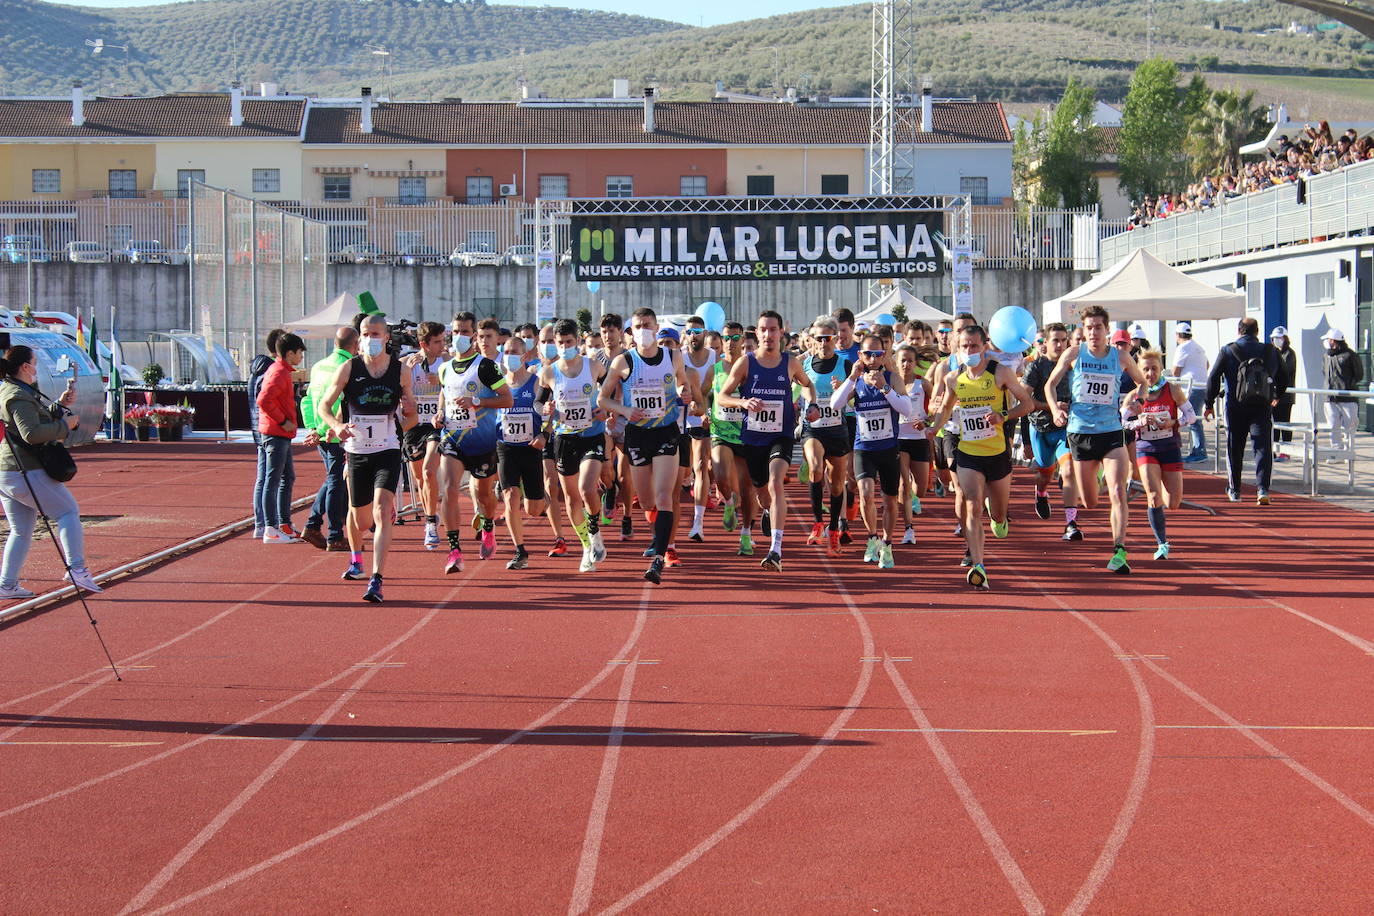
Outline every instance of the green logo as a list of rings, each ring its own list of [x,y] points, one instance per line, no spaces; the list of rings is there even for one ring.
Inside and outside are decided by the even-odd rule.
[[[592,230],[584,228],[579,231],[579,259],[581,263],[589,263],[592,259],[592,251],[601,251],[603,262],[612,262],[615,257],[615,234],[613,229]]]

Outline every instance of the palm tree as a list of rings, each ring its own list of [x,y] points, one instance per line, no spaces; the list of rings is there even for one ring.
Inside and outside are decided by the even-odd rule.
[[[1190,120],[1184,146],[1196,177],[1221,172],[1235,174],[1239,171],[1240,163],[1239,149],[1243,145],[1262,135],[1266,124],[1266,108],[1254,104],[1255,91],[1251,90],[1241,94],[1236,91],[1223,89],[1210,92],[1198,113]]]

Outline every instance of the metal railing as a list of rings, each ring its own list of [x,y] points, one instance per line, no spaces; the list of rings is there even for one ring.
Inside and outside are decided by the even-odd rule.
[[[983,269],[1045,269],[1098,270],[1099,216],[1097,208],[1059,209],[1001,207],[989,208],[974,206],[972,210],[972,243],[975,267]]]
[[[1180,214],[1102,239],[1101,260],[1104,265],[1113,265],[1142,246],[1169,264],[1183,264],[1278,247],[1367,233],[1374,229],[1374,161],[1365,161],[1338,171],[1314,176],[1301,183],[1288,183],[1234,198],[1226,198],[1210,209]]]

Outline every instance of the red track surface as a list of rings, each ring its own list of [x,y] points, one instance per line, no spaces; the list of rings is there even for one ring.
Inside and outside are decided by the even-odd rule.
[[[0,912],[605,912],[1097,911],[1102,912],[1369,912],[1374,894],[1374,634],[1367,575],[1373,518],[1285,496],[1268,509],[1225,504],[1216,481],[1190,474],[1190,493],[1222,514],[1172,513],[1173,561],[1149,561],[1143,510],[1137,510],[1133,576],[1107,574],[1104,511],[1083,513],[1088,542],[1063,545],[1057,523],[1034,520],[1022,473],[1010,540],[989,542],[990,595],[964,587],[945,500],[928,499],[918,547],[898,547],[898,569],[881,573],[851,556],[831,563],[806,546],[794,514],[783,575],[763,574],[717,525],[657,589],[641,582],[643,537],[619,544],[597,574],[575,574],[576,557],[546,560],[542,525],[529,571],[505,572],[504,555],[448,578],[408,525],[387,575],[386,605],[361,604],[361,583],[339,582],[340,555],[233,539],[124,581],[91,603],[126,677],[114,684],[78,607],[63,606],[5,629],[0,695],[0,849]],[[246,453],[233,473],[203,474],[208,501],[239,517]],[[156,495],[161,471],[108,498],[131,513]]]

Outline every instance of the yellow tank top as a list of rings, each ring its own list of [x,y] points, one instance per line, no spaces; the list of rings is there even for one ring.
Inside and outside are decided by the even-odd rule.
[[[988,409],[993,409],[1005,416],[1007,412],[1005,391],[998,386],[995,372],[988,368],[975,378],[968,375],[966,370],[962,370],[956,379],[955,390],[958,401],[955,411],[960,437],[959,450],[967,454],[981,456],[992,456],[1000,454],[1006,450],[1006,439],[1001,427],[988,422],[986,418]]]

